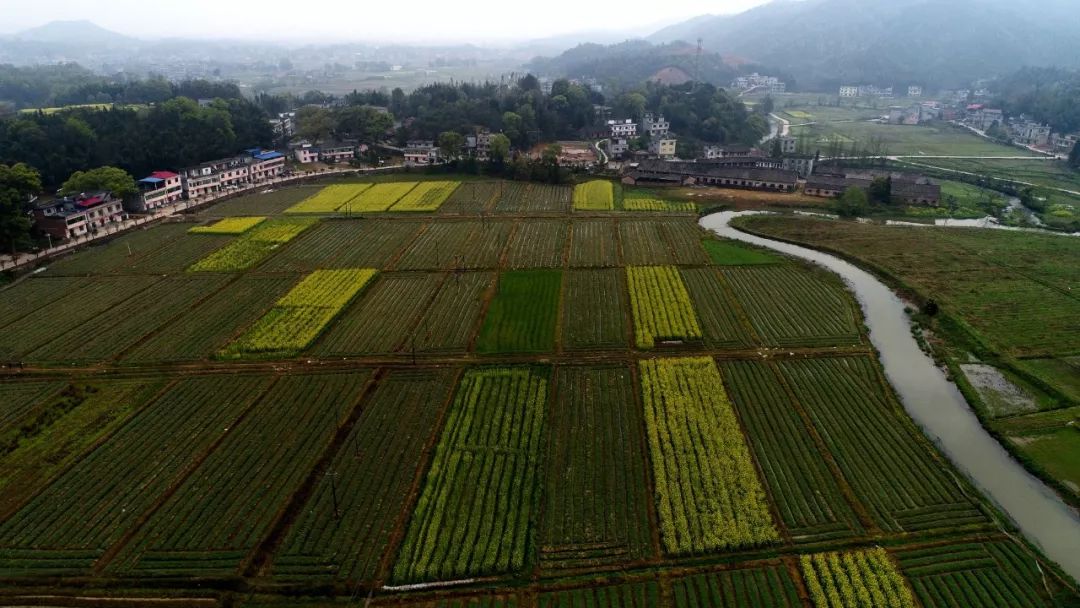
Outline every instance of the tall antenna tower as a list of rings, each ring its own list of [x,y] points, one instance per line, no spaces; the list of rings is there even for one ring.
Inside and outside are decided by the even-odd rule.
[[[703,39],[700,37],[697,38],[697,45],[695,59],[694,89],[701,81],[701,59],[703,51]]]

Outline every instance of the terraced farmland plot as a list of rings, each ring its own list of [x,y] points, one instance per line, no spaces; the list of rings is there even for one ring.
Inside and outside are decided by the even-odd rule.
[[[732,266],[781,263],[782,259],[770,253],[747,247],[727,239],[705,238],[701,243],[713,264],[723,266]]]
[[[634,322],[636,346],[641,349],[653,349],[658,341],[673,340],[701,340],[702,333],[689,295],[675,267],[628,267],[626,271]]]
[[[340,184],[325,187],[316,193],[285,210],[285,214],[330,214],[346,208],[347,204],[369,188],[371,184]]]
[[[707,253],[703,248],[701,243],[704,232],[696,223],[683,220],[667,220],[660,224],[661,230],[673,254],[676,265],[701,265],[708,264],[710,259]]]
[[[541,608],[658,608],[663,605],[659,585],[655,580],[645,582],[593,587],[541,593],[538,598],[538,604]]]
[[[712,348],[736,348],[750,346],[756,341],[742,318],[744,314],[739,304],[734,300],[721,275],[711,268],[684,268],[679,272],[688,292],[702,331],[704,342]]]
[[[989,522],[982,511],[965,496],[965,491],[923,440],[879,382],[871,360],[865,357],[837,358],[780,362],[778,366],[797,399],[804,407],[857,497],[866,505],[878,526],[892,532],[958,528],[964,526],[984,526]]]
[[[101,316],[112,319],[108,312],[126,300],[148,289],[162,280],[158,277],[140,276],[99,277],[83,288],[77,290],[55,301],[46,308],[39,308],[0,331],[0,359],[14,360],[45,345],[55,339]]]
[[[819,273],[811,273],[796,266],[784,265],[769,265],[752,267],[727,267],[721,271],[764,344],[772,346],[827,346],[859,343],[861,339],[858,320],[854,304],[836,278]]]
[[[228,434],[221,444],[154,514],[109,569],[115,572],[139,572],[161,574],[233,575],[257,543],[263,538],[283,508],[328,446],[336,429],[350,415],[370,377],[370,372],[345,374],[284,376],[273,387]]]
[[[90,319],[26,355],[27,360],[73,363],[90,363],[113,358],[179,316],[187,314],[198,301],[211,295],[226,285],[229,277],[177,275],[164,280],[150,287],[141,293],[111,308],[108,312]]]
[[[631,190],[624,191],[623,202],[623,209],[630,211],[643,211],[671,213],[675,212],[684,213],[692,213],[697,211],[697,207],[693,202],[673,200],[664,198],[651,191],[640,191]]]
[[[673,555],[696,554],[723,549],[751,547],[779,542],[780,538],[770,515],[767,499],[715,363],[707,358],[640,360],[642,392],[662,539],[667,553]]]
[[[452,181],[429,181],[420,183],[412,190],[391,207],[392,212],[417,212],[434,213],[460,185],[460,182]]]
[[[972,543],[916,549],[898,550],[894,553],[904,574],[910,581],[916,596],[924,608],[1023,608],[1048,607],[1053,604],[1045,597],[1042,573],[1028,553],[1009,540],[978,544]]]
[[[80,461],[0,525],[0,574],[6,575],[86,572],[105,551],[119,541],[167,489],[183,477],[253,401],[271,384],[268,378],[230,375],[182,379],[159,399],[118,430],[109,440]]]
[[[575,186],[573,194],[573,206],[575,210],[594,210],[605,211],[614,209],[614,195],[612,182],[605,180],[594,180]]]
[[[280,247],[316,224],[318,220],[314,218],[288,218],[269,220],[233,240],[227,245],[206,256],[187,269],[192,272],[229,272],[243,270],[253,267]]]
[[[618,239],[614,223],[606,220],[576,220],[571,224],[572,233],[568,264],[572,267],[613,267],[619,264]]]
[[[101,438],[112,432],[166,383],[161,379],[79,382],[66,386],[61,394],[56,394],[60,383],[27,383],[21,385],[28,395],[38,394],[31,403],[33,413],[23,418],[43,424],[30,434],[11,428],[10,432],[19,434],[18,441],[11,441],[8,424],[0,425],[6,446],[0,450],[0,519],[11,513],[56,475],[72,465]],[[0,385],[0,402],[19,404],[7,385]],[[64,410],[63,400],[75,404],[74,408]],[[76,400],[76,395],[82,395],[82,400]],[[6,418],[9,410],[2,413]]]
[[[471,239],[474,229],[473,222],[455,221],[434,221],[407,247],[395,266],[395,270],[438,270],[452,268],[459,264],[460,256],[472,247]]]
[[[213,204],[205,210],[199,213],[200,217],[207,217],[216,218],[220,217],[262,215],[269,216],[282,214],[290,207],[322,190],[323,186],[306,185],[298,186],[275,187],[273,191],[264,193],[248,194]]]
[[[847,537],[862,532],[862,528],[801,417],[769,364],[757,362],[731,362],[722,364],[721,368],[734,403],[746,430],[761,470],[784,524],[797,541],[814,541]]]
[[[676,260],[669,247],[659,222],[648,220],[620,220],[618,224],[624,263],[628,265],[639,265],[674,264]]]
[[[94,245],[71,255],[62,257],[50,263],[45,272],[44,276],[82,276],[90,274],[108,274],[120,271],[124,267],[133,263],[140,258],[165,246],[174,239],[184,238],[190,225],[179,223],[163,223],[148,228],[138,229],[99,245]]]
[[[550,569],[587,567],[615,563],[634,563],[648,558],[652,555],[651,529],[648,517],[648,502],[651,498],[646,483],[645,456],[641,439],[643,426],[642,413],[634,394],[631,372],[625,367],[559,367],[557,397],[549,417],[543,520],[539,532],[541,566]]]
[[[411,489],[424,463],[424,447],[433,437],[440,412],[451,394],[454,374],[448,371],[415,372],[409,371],[391,371],[365,401],[359,418],[329,467],[334,482],[325,477],[319,482],[297,521],[293,524],[273,563],[273,572],[276,577],[287,579],[321,576],[357,583],[371,583],[379,574],[380,561],[388,549],[395,523],[407,506]]]
[[[241,336],[227,346],[222,355],[228,357],[238,357],[246,355],[292,355],[308,347],[337,315],[373,280],[379,272],[373,269],[340,269],[336,270],[318,270],[308,275],[295,286]]]
[[[562,341],[564,348],[572,350],[584,350],[608,348],[626,348],[627,336],[625,301],[626,286],[623,271],[614,269],[573,270],[566,273]]]
[[[490,182],[468,181],[463,183],[456,189],[442,206],[439,211],[441,215],[471,215],[475,216],[489,210],[491,206],[498,198],[503,187],[501,182]]]
[[[495,273],[480,272],[476,273],[451,274],[443,283],[438,294],[421,318],[416,330],[416,352],[465,352],[469,347],[482,314],[485,294],[497,278]],[[412,348],[411,341],[408,348]]]
[[[122,357],[123,361],[134,364],[200,360],[209,359],[244,329],[261,317],[298,280],[292,277],[247,275],[242,277],[173,321],[126,352]]]
[[[477,269],[494,269],[500,266],[503,254],[507,247],[514,229],[513,221],[485,220],[480,222],[471,222],[472,232],[467,245],[463,251],[459,253],[456,261],[452,261],[454,268]]]
[[[568,233],[568,223],[561,221],[533,221],[520,223],[507,251],[506,262],[510,268],[561,268],[563,264],[563,254]]]
[[[73,293],[89,284],[92,280],[76,277],[31,277],[0,290],[0,329],[22,318],[29,315],[37,309],[42,308]]]
[[[869,606],[888,608],[915,608],[916,603],[901,574],[884,549],[879,548],[870,550],[806,555],[801,557],[802,572],[813,603],[816,608],[863,608]]]
[[[354,220],[332,219],[323,221],[278,251],[259,268],[259,272],[309,272],[321,268],[335,268],[362,267],[384,269],[391,260],[410,240],[423,224],[419,222],[382,220]]]
[[[310,351],[320,356],[337,356],[355,354],[386,354],[409,349],[409,341],[420,315],[427,309],[446,276],[439,274],[417,273],[387,273],[362,298],[352,304],[314,346]]]
[[[559,309],[562,272],[555,270],[505,271],[499,278],[498,291],[489,308],[476,345],[477,352],[485,353],[548,352],[554,350],[556,324]]]
[[[800,608],[802,605],[789,572],[782,566],[767,567],[716,572],[673,579],[672,583],[674,606],[681,608]]]
[[[348,202],[347,208],[350,213],[385,212],[417,186],[417,182],[391,182],[375,184]]]
[[[537,497],[537,480],[548,380],[545,372],[537,368],[481,368],[468,371],[461,381],[396,563],[393,578],[400,582],[464,578],[474,576],[522,571],[531,544],[529,531]]]

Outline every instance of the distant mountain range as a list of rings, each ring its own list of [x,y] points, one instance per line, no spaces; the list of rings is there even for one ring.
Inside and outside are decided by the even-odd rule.
[[[795,74],[803,89],[830,90],[842,84],[920,85],[958,88],[974,80],[1007,73],[1026,65],[1080,67],[1080,1],[1067,0],[776,0],[734,16],[704,16],[661,29],[647,39],[657,44],[701,39],[705,48],[718,53],[743,57],[760,64],[780,66]]]

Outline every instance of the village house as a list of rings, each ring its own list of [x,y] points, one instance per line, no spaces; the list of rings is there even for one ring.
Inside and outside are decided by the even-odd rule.
[[[434,164],[439,161],[439,153],[438,148],[432,140],[412,140],[407,142],[404,153],[405,163],[408,166],[421,166]]]
[[[941,187],[922,176],[895,173],[889,174],[881,174],[874,172],[859,172],[842,175],[819,175],[807,179],[804,188],[804,193],[810,196],[829,198],[839,198],[848,188],[859,188],[867,192],[875,178],[888,176],[892,178],[892,197],[896,201],[910,205],[939,206],[941,198]]]
[[[797,172],[800,178],[807,179],[813,174],[815,163],[815,157],[811,155],[785,155],[781,160],[781,168],[788,171]]]
[[[475,134],[466,136],[466,148],[475,159],[482,161],[490,160],[491,142],[493,135],[491,132],[485,129],[479,129]]]
[[[708,145],[703,148],[702,157],[706,159],[715,159],[731,157],[739,157],[762,156],[761,152],[758,149],[747,146],[734,146]]]
[[[649,145],[649,153],[654,156],[664,159],[669,159],[674,158],[676,154],[677,142],[676,138],[672,137],[653,138]]]
[[[253,148],[238,156],[206,162],[196,166],[184,169],[180,172],[185,198],[193,199],[224,190],[271,179],[284,173],[286,156],[280,152],[263,150],[259,148]]]
[[[123,203],[107,192],[96,192],[35,203],[32,212],[36,228],[58,240],[65,240],[85,236],[96,233],[110,225],[124,221]]]
[[[183,189],[182,180],[179,174],[167,171],[157,171],[138,181],[139,195],[131,199],[130,206],[133,211],[142,213],[156,209],[175,203],[183,198]]]
[[[303,140],[289,144],[295,161],[301,164],[309,164],[317,162],[319,158],[319,150],[306,140]]]
[[[921,97],[923,94],[923,89],[921,86],[913,85],[908,87],[908,97]]]
[[[638,134],[638,125],[629,118],[624,120],[609,120],[607,124],[609,131],[610,138],[635,138]]]
[[[1024,145],[1042,147],[1048,146],[1051,140],[1052,130],[1050,126],[1040,124],[1034,121],[1029,120],[1022,118],[1018,121],[1010,124],[1010,132],[1013,138],[1016,142]]]
[[[358,147],[356,141],[347,141],[343,142],[328,142],[319,145],[319,158],[322,162],[331,163],[347,162],[352,159],[356,158]]]
[[[798,141],[795,137],[783,136],[779,138],[781,154],[797,154]]]
[[[643,120],[642,127],[643,134],[647,134],[652,138],[664,138],[668,136],[670,132],[670,123],[665,119],[663,115],[656,117],[651,113],[646,113]]]

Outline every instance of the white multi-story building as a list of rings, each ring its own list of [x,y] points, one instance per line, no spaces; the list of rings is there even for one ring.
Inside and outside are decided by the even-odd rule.
[[[52,200],[35,204],[32,212],[36,227],[56,239],[63,240],[85,236],[106,228],[110,225],[123,221],[124,217],[122,202],[107,192],[82,193],[76,196]]]
[[[406,165],[411,166],[436,164],[439,160],[439,152],[438,148],[432,140],[413,140],[407,142],[404,155]]]
[[[632,138],[637,136],[638,132],[638,125],[629,118],[624,120],[609,120],[607,124],[612,138]]]
[[[271,179],[284,173],[286,157],[280,152],[263,150],[259,148],[252,148],[243,155],[207,162],[181,171],[184,194],[188,199],[194,199],[214,192]]]
[[[664,159],[674,158],[676,154],[677,142],[676,138],[672,137],[663,137],[650,140],[649,153],[657,157]]]
[[[301,164],[310,164],[318,161],[319,157],[319,150],[309,142],[305,141],[301,141],[290,144],[295,161]]]
[[[923,94],[923,89],[921,86],[913,85],[908,87],[908,97],[921,97]]]
[[[840,87],[839,92],[839,96],[845,98],[854,98],[859,96],[859,87],[857,86],[846,85]]]

